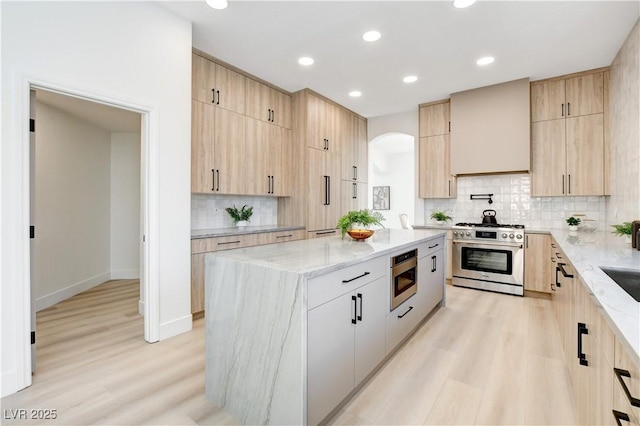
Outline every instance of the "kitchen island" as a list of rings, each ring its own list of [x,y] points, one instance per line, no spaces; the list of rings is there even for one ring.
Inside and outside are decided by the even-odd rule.
[[[436,306],[444,304],[444,232],[436,230],[379,230],[368,240],[361,242],[333,237],[305,240],[207,254],[205,274],[206,396],[245,424],[315,424],[326,418],[364,383]],[[393,291],[390,258],[416,250],[416,293],[394,309],[389,306]]]

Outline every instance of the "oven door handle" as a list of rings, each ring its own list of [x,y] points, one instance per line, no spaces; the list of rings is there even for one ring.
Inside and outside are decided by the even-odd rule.
[[[463,240],[453,240],[453,244],[457,244],[478,245],[494,246],[505,247],[516,247],[522,249],[524,245],[517,243],[508,243],[486,242],[471,241]]]

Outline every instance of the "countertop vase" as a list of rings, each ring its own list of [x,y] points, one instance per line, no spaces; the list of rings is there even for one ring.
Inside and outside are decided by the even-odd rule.
[[[236,222],[236,226],[239,227],[244,227],[248,225],[248,221],[244,220],[246,221],[240,221]]]

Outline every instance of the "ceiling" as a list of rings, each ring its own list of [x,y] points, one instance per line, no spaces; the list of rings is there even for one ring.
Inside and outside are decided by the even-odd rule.
[[[448,97],[451,93],[527,77],[536,80],[610,65],[620,47],[640,15],[639,1],[480,1],[465,9],[455,9],[450,1],[255,1],[231,0],[226,10],[215,10],[200,1],[162,1],[161,5],[193,22],[193,47],[291,92],[308,87],[368,118],[416,109],[418,104]],[[370,44],[362,39],[362,33],[372,29],[380,31],[383,38]],[[497,58],[493,64],[481,68],[474,61],[486,54]],[[316,62],[308,67],[298,65],[297,58],[310,55]],[[402,78],[410,74],[418,76],[418,81],[411,84],[402,83]],[[362,97],[352,99],[348,94],[352,90],[362,91]]]
[[[41,89],[36,89],[36,96],[37,100],[45,104],[63,111],[102,129],[110,132],[137,133],[141,133],[141,114],[72,96],[62,94]]]

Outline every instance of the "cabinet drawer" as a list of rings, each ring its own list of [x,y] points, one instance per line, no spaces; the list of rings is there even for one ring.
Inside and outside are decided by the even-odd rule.
[[[251,246],[259,244],[260,239],[259,234],[248,234],[244,235],[240,235],[220,237],[196,239],[191,241],[191,253],[194,254],[218,251]]]
[[[445,240],[444,236],[432,239],[420,244],[418,247],[418,259],[432,254],[437,251],[444,249],[445,245]]]
[[[290,231],[271,232],[265,234],[265,239],[264,244],[269,244],[290,241],[300,240],[305,238],[306,234],[306,230],[294,230]]]
[[[386,276],[389,266],[384,255],[380,257],[335,271],[322,276],[310,279],[307,284],[308,298],[308,309],[311,309],[370,282],[382,276]]]
[[[391,312],[386,317],[386,354],[391,353],[415,327],[423,317],[420,312],[424,313],[421,305],[421,301],[418,295],[414,295]]]

